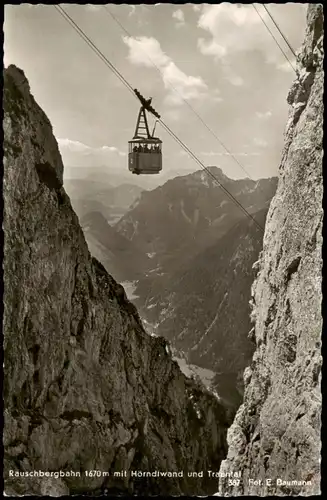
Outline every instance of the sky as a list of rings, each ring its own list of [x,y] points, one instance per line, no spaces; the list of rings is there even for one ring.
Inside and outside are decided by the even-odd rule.
[[[283,144],[283,135],[288,115],[287,93],[295,77],[294,71],[251,4],[165,4],[147,5],[86,5],[60,4],[78,25],[132,86],[145,96],[153,98],[152,104],[169,126],[206,166],[220,166],[226,175],[232,178],[249,177],[255,179],[277,175]],[[115,75],[92,50],[52,5],[5,5],[4,40],[4,65],[14,64],[24,70],[29,81],[32,93],[51,121],[67,171],[79,172],[80,167],[104,166],[110,169],[127,169],[127,142],[133,137],[139,106],[138,102]],[[297,52],[303,42],[306,20],[306,5],[294,3],[267,4],[268,9],[293,48]],[[200,168],[158,124],[155,132],[163,141],[163,173],[156,177],[157,184],[177,175],[182,175]],[[274,26],[262,4],[254,4],[294,66],[294,56]]]

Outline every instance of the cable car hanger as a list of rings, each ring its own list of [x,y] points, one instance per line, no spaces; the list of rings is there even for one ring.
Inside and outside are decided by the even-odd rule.
[[[137,89],[134,89],[134,92],[140,101],[142,105],[146,110],[150,112],[159,119],[162,117],[155,111],[155,109],[151,106],[152,98],[152,97],[146,100],[140,93]]]
[[[152,98],[146,99],[143,97],[137,89],[133,89],[135,94],[141,102],[141,106],[138,117],[134,137],[134,139],[144,137],[144,130],[146,133],[146,138],[150,139],[153,138],[156,124],[161,117],[160,116],[155,109],[151,106]],[[147,120],[146,111],[151,112],[157,119],[153,131],[152,136],[150,133]]]
[[[146,99],[142,96],[138,90],[134,88],[134,92],[141,104],[137,119],[135,131],[133,139],[129,141],[128,168],[134,174],[158,174],[162,169],[162,142],[159,138],[154,136],[156,124],[160,119],[160,114],[151,106],[152,98]],[[146,111],[150,112],[157,118],[151,135],[147,118]]]

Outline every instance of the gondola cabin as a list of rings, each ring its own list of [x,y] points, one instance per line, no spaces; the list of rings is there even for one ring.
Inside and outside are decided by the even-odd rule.
[[[142,105],[139,111],[135,132],[133,139],[128,142],[128,169],[134,174],[158,174],[162,169],[162,142],[158,137],[154,137],[155,126],[152,134],[150,133],[146,114],[146,110],[150,112],[160,119],[160,115],[155,111],[151,105],[151,98],[147,100],[135,89],[134,91],[141,102]]]
[[[152,138],[146,139],[134,139],[129,142],[129,152],[128,156],[129,160],[129,170],[135,174],[158,174],[162,169],[162,141],[158,138]]]

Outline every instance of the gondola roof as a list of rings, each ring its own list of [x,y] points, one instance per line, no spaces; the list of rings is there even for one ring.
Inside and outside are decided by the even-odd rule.
[[[162,140],[156,137],[146,138],[148,137],[138,137],[134,138],[127,142],[132,143],[150,143],[155,144],[162,143]]]

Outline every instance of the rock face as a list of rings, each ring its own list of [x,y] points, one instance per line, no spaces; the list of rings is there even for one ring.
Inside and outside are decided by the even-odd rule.
[[[250,495],[311,495],[320,493],[320,432],[321,392],[320,388],[322,359],[320,349],[322,325],[321,309],[322,237],[322,187],[323,85],[323,10],[320,4],[310,4],[308,9],[306,38],[300,55],[299,77],[289,93],[288,101],[291,106],[285,137],[285,145],[280,166],[277,192],[271,203],[266,223],[263,251],[257,264],[257,276],[252,289],[253,303],[252,317],[256,347],[251,366],[244,371],[245,393],[244,400],[228,433],[229,452],[220,469],[221,473],[240,471],[242,476],[240,481],[229,487],[227,479],[220,482],[220,492],[223,496]]]
[[[111,493],[135,494],[208,495],[217,489],[217,480],[209,480],[206,473],[208,469],[217,471],[226,453],[226,421],[224,409],[216,398],[194,382],[187,379],[172,359],[164,339],[148,336],[144,330],[136,309],[126,298],[123,287],[115,282],[98,261],[91,257],[76,215],[63,188],[63,166],[50,123],[31,95],[24,73],[13,65],[4,71],[4,131],[5,135],[4,214],[5,247],[4,274],[5,295],[4,310],[4,394],[5,416],[4,438],[5,456],[5,490],[7,495],[24,495],[99,494],[105,490]],[[183,477],[134,477],[132,471],[150,472],[169,471],[183,473]],[[189,478],[187,472],[204,471],[203,478]],[[29,476],[30,471],[48,473],[46,478]],[[128,471],[125,478],[112,475],[123,470]]]

